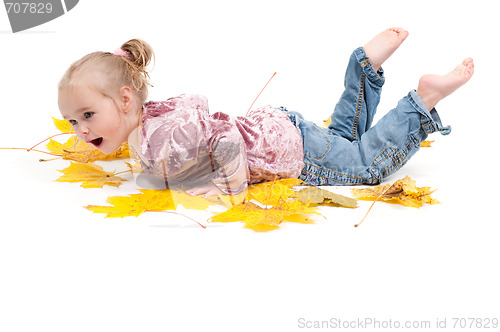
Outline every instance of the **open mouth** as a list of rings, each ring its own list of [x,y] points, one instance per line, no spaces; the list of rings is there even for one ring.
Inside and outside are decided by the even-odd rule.
[[[93,140],[92,139],[89,143],[93,144],[94,146],[98,148],[102,143],[103,139],[104,138],[100,137],[98,138],[97,138]]]

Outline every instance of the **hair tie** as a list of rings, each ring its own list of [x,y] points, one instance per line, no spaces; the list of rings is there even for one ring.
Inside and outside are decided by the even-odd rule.
[[[120,48],[116,49],[113,53],[113,55],[118,56],[124,57],[128,59],[129,60],[130,60],[130,56],[129,52],[124,50]]]

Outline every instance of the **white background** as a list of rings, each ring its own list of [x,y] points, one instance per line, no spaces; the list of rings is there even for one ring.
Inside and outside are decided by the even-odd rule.
[[[74,9],[58,19],[21,33],[12,34],[5,11],[0,9],[0,78],[1,147],[29,147],[55,132],[50,116],[58,117],[56,84],[71,62],[94,50],[113,51],[130,38],[141,38],[153,45],[157,58],[151,76],[154,86],[149,99],[160,100],[186,92],[205,94],[212,110],[243,115],[272,73],[277,74],[255,105],[285,105],[318,122],[328,117],[342,91],[343,75],[350,52],[390,26],[403,26],[411,35],[384,66],[387,80],[379,110],[380,116],[396,105],[397,101],[417,86],[419,77],[426,72],[445,74],[469,55],[475,60],[476,72],[470,83],[437,106],[444,124],[454,127],[451,136],[432,135],[434,147],[420,151],[404,168],[386,180],[388,184],[409,174],[419,185],[437,188],[435,195],[443,204],[415,209],[377,203],[365,223],[355,229],[371,203],[361,201],[357,210],[327,208],[322,210],[327,220],[319,219],[315,225],[285,224],[277,231],[258,233],[243,228],[243,224],[209,224],[206,230],[183,218],[161,213],[110,220],[81,208],[89,204],[104,205],[107,196],[137,193],[132,180],[118,188],[84,189],[77,184],[53,182],[69,161],[37,162],[46,155],[21,151],[0,151],[1,190],[0,239],[0,331],[301,331],[299,321],[375,319],[382,321],[430,321],[434,328],[437,320],[447,319],[447,328],[453,327],[453,317],[500,318],[498,175],[498,76],[498,32],[500,28],[496,1],[244,1],[114,1],[82,0]],[[124,170],[123,162],[101,163],[107,170]],[[205,223],[209,213],[181,211]],[[334,192],[351,194],[347,188],[328,187]]]

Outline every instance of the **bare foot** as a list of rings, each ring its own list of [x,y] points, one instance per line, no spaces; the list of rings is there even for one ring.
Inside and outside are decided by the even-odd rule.
[[[378,71],[383,63],[388,59],[407,37],[409,33],[405,30],[401,28],[390,28],[380,33],[376,36],[363,47],[367,55],[370,59],[372,61],[372,65],[375,71]]]
[[[442,76],[432,74],[428,74],[421,77],[418,85],[417,92],[422,99],[428,110],[433,109],[439,101],[443,99],[452,93],[457,89],[469,81],[474,72],[474,63],[472,58],[467,58],[451,72]]]

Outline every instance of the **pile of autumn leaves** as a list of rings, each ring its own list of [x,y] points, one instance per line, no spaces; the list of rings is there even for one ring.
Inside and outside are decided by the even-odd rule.
[[[357,200],[311,186],[301,186],[302,181],[297,179],[284,179],[251,185],[243,197],[222,195],[205,199],[200,196],[195,197],[188,195],[182,190],[166,189],[162,190],[148,189],[140,189],[138,193],[125,196],[112,196],[107,199],[108,205],[102,206],[90,205],[85,208],[96,213],[102,213],[111,218],[130,216],[138,216],[145,212],[168,212],[176,209],[178,203],[187,209],[207,210],[211,205],[222,205],[227,207],[227,211],[216,214],[209,219],[210,222],[231,222],[240,221],[253,230],[270,230],[278,228],[282,222],[314,223],[310,215],[320,215],[316,208],[321,205],[349,208],[357,208]],[[46,146],[53,155],[71,161],[70,166],[60,171],[63,175],[55,181],[64,182],[80,182],[83,188],[101,188],[105,185],[117,187],[127,180],[117,175],[124,173],[141,172],[138,166],[125,163],[130,170],[122,172],[109,172],[93,162],[98,161],[130,158],[130,152],[126,144],[111,156],[103,154],[92,146],[78,140],[74,134],[63,144],[51,138]],[[392,184],[352,190],[354,197],[364,200],[382,201],[420,208],[424,203],[432,204],[439,203],[430,196],[432,192],[429,187],[418,188],[412,179],[406,177]],[[72,134],[71,126],[67,121],[54,119],[55,126],[63,133]]]

